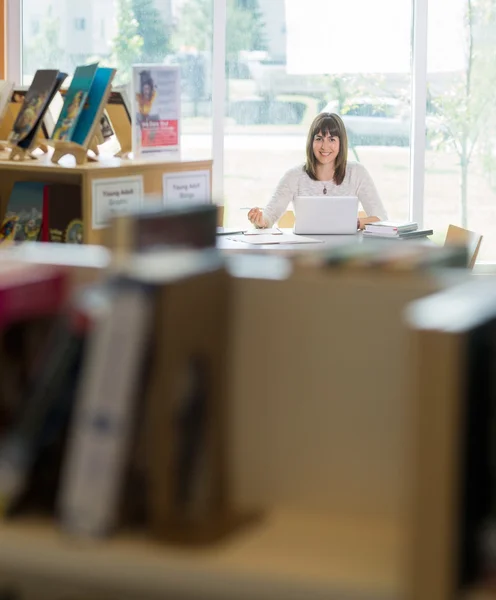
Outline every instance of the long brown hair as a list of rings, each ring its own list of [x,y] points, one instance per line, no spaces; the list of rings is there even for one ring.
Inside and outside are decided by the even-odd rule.
[[[321,113],[316,116],[309,129],[306,146],[306,163],[304,169],[311,179],[317,180],[316,168],[318,163],[313,151],[313,144],[315,136],[320,134],[324,136],[328,135],[338,137],[340,141],[340,148],[335,161],[334,184],[341,185],[345,177],[348,151],[348,140],[345,126],[341,118],[336,113]]]

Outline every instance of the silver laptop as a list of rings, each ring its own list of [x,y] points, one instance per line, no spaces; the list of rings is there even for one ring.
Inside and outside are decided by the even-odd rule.
[[[294,234],[319,234],[323,235],[336,234],[353,234],[357,233],[358,200],[357,196],[297,196],[294,201],[295,221]]]

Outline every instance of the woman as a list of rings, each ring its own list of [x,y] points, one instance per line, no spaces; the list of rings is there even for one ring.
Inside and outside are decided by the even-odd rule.
[[[371,177],[363,165],[353,161],[347,161],[348,147],[347,133],[342,119],[335,113],[321,113],[314,120],[309,130],[306,147],[306,165],[291,168],[281,179],[271,200],[264,209],[254,208],[249,211],[248,218],[258,228],[272,227],[287,209],[289,203],[299,196],[356,196],[368,217],[358,220],[357,226],[361,229],[369,222],[387,219],[387,215]]]

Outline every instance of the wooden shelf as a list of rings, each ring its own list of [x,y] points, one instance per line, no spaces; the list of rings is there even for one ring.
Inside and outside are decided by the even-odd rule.
[[[90,172],[104,170],[127,169],[154,170],[158,166],[165,165],[168,171],[178,171],[191,169],[191,164],[195,163],[196,169],[209,168],[212,160],[178,160],[176,155],[144,158],[138,159],[124,159],[112,156],[101,155],[95,162],[89,162],[83,165],[76,165],[73,157],[64,157],[60,163],[51,163],[51,157],[53,153],[50,149],[49,154],[41,155],[35,159],[20,161],[13,161],[8,159],[9,151],[0,152],[0,170],[39,171],[45,172],[49,170],[53,173],[68,173],[82,174]]]
[[[66,536],[49,524],[32,520],[7,523],[0,525],[0,576],[8,576],[10,581],[40,578],[94,590],[123,593],[128,597],[214,598],[218,600],[283,598],[287,600],[351,600],[396,600],[400,595],[402,545],[397,530],[389,524],[370,521],[364,522],[279,511],[267,517],[265,521],[215,548],[190,550],[164,547],[136,534],[122,535],[103,542],[75,540]]]
[[[161,206],[163,195],[163,177],[165,173],[171,174],[187,171],[209,171],[211,180],[212,161],[203,159],[195,160],[178,159],[177,154],[165,155],[158,157],[153,156],[132,160],[101,154],[96,161],[76,166],[74,156],[65,156],[58,164],[50,162],[53,150],[49,149],[47,154],[41,154],[38,158],[21,161],[8,160],[9,151],[0,151],[0,219],[5,214],[12,189],[17,181],[43,181],[49,183],[70,184],[79,186],[81,198],[82,216],[84,227],[84,243],[100,245],[105,243],[105,225],[100,222],[95,223],[94,214],[93,184],[99,180],[138,177],[142,177],[143,187],[143,205]]]

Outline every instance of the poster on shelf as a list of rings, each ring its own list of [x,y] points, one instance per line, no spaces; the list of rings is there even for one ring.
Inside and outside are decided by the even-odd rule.
[[[180,148],[180,111],[181,107],[180,88],[180,68],[176,66],[154,65],[134,65],[132,69],[132,125],[133,137],[132,148],[135,157],[174,152],[179,154]]]

